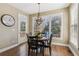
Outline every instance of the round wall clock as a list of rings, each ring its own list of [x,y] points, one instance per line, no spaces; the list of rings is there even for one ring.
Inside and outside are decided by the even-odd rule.
[[[15,20],[13,16],[7,14],[3,14],[5,15],[2,15],[1,20],[2,24],[9,27],[13,26],[15,24]]]

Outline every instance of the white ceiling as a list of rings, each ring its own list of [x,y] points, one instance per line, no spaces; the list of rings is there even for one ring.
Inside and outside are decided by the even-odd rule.
[[[38,11],[38,4],[36,3],[9,3],[9,5],[11,5],[29,14],[37,13]],[[40,12],[45,12],[46,11],[58,9],[66,7],[70,6],[69,5],[68,3],[41,3],[40,6]]]

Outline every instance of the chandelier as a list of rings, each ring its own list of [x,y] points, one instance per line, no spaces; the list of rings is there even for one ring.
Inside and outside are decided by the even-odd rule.
[[[39,6],[37,16],[36,22],[38,26],[39,25],[42,23],[42,20],[40,16],[40,3],[38,3],[38,8]]]

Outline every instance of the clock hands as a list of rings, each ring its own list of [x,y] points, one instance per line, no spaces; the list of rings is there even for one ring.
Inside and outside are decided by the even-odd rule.
[[[12,18],[10,18],[9,21],[12,21],[10,19]]]

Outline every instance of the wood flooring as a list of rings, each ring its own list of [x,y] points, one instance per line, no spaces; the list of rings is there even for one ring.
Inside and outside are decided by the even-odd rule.
[[[0,56],[28,56],[28,48],[27,43],[23,43],[25,44],[22,44],[16,47],[1,53],[0,52]],[[52,56],[73,56],[72,52],[70,51],[68,47],[56,45],[52,45],[52,49],[51,53],[52,51]],[[47,56],[49,56],[49,52],[48,49],[45,49],[44,51],[44,55]]]

